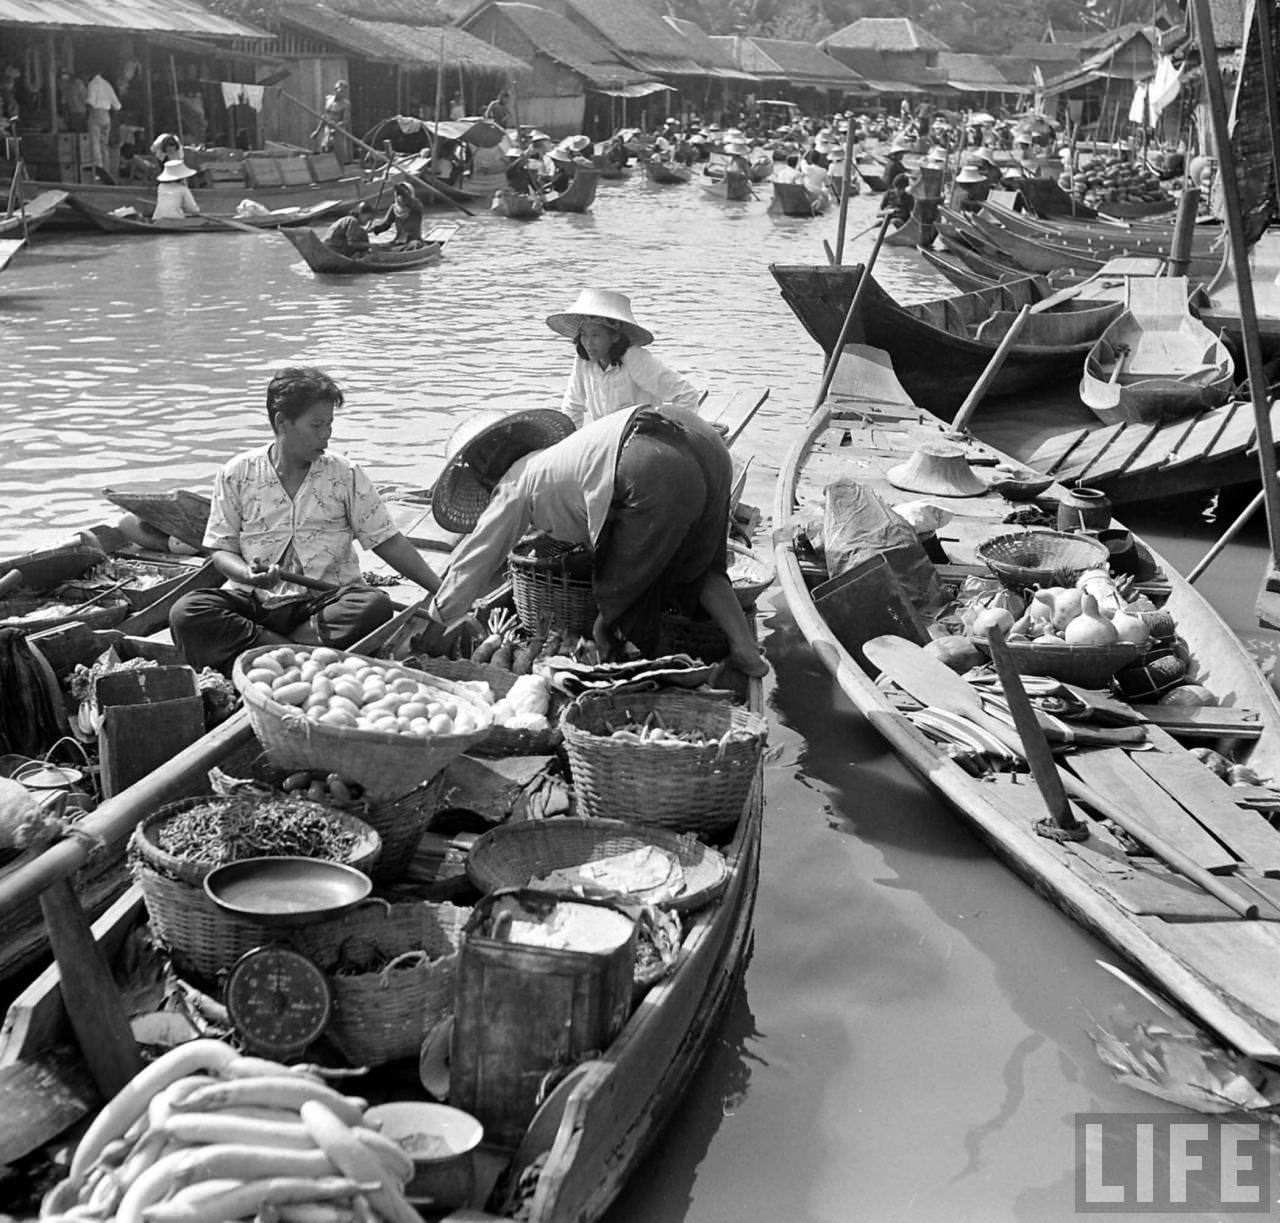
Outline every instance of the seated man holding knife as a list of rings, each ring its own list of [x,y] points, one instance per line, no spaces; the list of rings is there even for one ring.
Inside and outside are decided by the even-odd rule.
[[[354,541],[369,549],[406,578],[434,594],[441,581],[414,547],[396,528],[378,493],[364,471],[340,455],[327,453],[335,411],[344,401],[343,392],[331,378],[315,368],[288,368],[276,373],[268,387],[266,407],[274,441],[231,459],[215,478],[210,516],[203,541],[226,582],[222,588],[192,592],[177,602],[169,616],[173,639],[191,665],[229,671],[237,655],[254,646],[287,643],[347,647],[390,618],[393,610],[386,592],[362,585]]]

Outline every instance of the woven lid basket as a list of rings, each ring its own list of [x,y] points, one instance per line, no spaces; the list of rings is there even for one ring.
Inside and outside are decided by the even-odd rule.
[[[156,833],[171,818],[199,806],[215,803],[231,804],[234,800],[208,795],[182,799],[161,808],[135,828],[130,840],[130,863],[147,905],[151,928],[156,939],[168,948],[179,971],[205,982],[214,982],[221,973],[228,971],[242,954],[274,937],[271,928],[232,915],[218,908],[203,890],[204,879],[217,863],[178,857],[160,848]],[[317,816],[358,837],[344,859],[345,863],[367,872],[373,869],[382,847],[381,836],[361,819],[317,804],[306,804],[316,808]]]
[[[1048,677],[1087,688],[1105,688],[1117,671],[1137,661],[1143,652],[1136,644],[1120,642],[1099,646],[1087,646],[1019,641],[1006,641],[1009,652],[1018,674]],[[974,642],[981,651],[989,655],[990,651],[985,640],[974,638]]]
[[[277,648],[269,646],[246,651],[236,659],[232,678],[243,698],[253,730],[275,764],[289,769],[324,768],[362,785],[370,802],[399,798],[439,772],[452,760],[488,735],[492,720],[489,705],[452,681],[372,659],[368,661],[407,673],[408,677],[441,691],[442,696],[466,706],[476,717],[480,728],[470,733],[422,737],[353,728],[329,726],[309,721],[298,708],[275,701],[245,679],[256,657]],[[363,656],[340,652],[345,659]]]
[[[767,734],[765,719],[743,708],[711,697],[682,692],[622,693],[589,692],[578,697],[566,710],[561,721],[579,808],[589,817],[620,819],[701,834],[720,832],[737,824],[753,783]],[[697,731],[710,740],[704,747],[678,742],[636,742],[611,736],[629,724],[642,724],[654,714],[673,733]]]
[[[552,724],[544,731],[510,729],[495,723],[486,738],[469,750],[471,755],[487,757],[550,754],[561,745],[563,737],[558,727]],[[466,659],[430,658],[413,658],[406,660],[407,665],[428,674],[460,683],[473,682],[489,683],[496,702],[508,694],[518,677],[511,671]]]
[[[1098,540],[1086,535],[1035,530],[1004,535],[985,541],[976,548],[976,553],[1004,584],[1016,587],[1073,583],[1085,569],[1108,566],[1109,550]]]
[[[298,949],[315,961],[327,975],[335,1006],[326,1033],[352,1065],[375,1066],[403,1057],[418,1056],[425,1034],[452,1013],[457,960],[470,909],[418,901],[392,904],[374,897],[343,916],[303,930],[293,940]]]
[[[520,543],[510,554],[508,561],[514,602],[521,625],[530,634],[551,630],[590,637],[597,614],[592,585],[590,556],[584,549],[574,548],[544,535]]]
[[[660,902],[658,906],[686,913],[704,906],[720,894],[728,880],[727,866],[721,854],[689,835],[678,835],[662,828],[617,820],[567,817],[500,825],[483,834],[472,847],[467,858],[467,873],[477,888],[486,893],[506,888],[538,887],[538,880],[555,871],[652,846],[674,855],[684,872],[684,891],[672,899]]]

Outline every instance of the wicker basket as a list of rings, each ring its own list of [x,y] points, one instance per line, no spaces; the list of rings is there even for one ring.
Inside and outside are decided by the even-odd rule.
[[[179,972],[210,984],[232,967],[240,956],[276,936],[274,929],[233,916],[216,907],[203,890],[203,882],[214,864],[177,857],[161,849],[154,838],[157,830],[165,821],[193,807],[219,801],[216,796],[197,796],[166,805],[136,827],[130,841],[130,863],[147,905],[151,928],[158,942],[167,948]],[[383,844],[369,824],[348,814],[320,808],[328,819],[361,835],[345,863],[365,871],[373,868]]]
[[[737,824],[754,779],[766,738],[765,719],[733,704],[693,694],[667,692],[614,694],[591,691],[577,698],[567,709],[561,720],[579,809],[589,817],[621,819],[701,834],[717,832]],[[613,731],[629,723],[643,723],[652,713],[660,716],[665,727],[675,732],[698,731],[718,741],[733,729],[743,735],[700,747],[678,742],[639,743],[611,738]]]
[[[353,1065],[373,1067],[399,1058],[418,1056],[425,1034],[452,1013],[457,961],[464,927],[472,911],[452,905],[417,902],[393,904],[373,899],[340,918],[317,924],[293,939],[296,946],[316,962],[328,976],[335,1006],[326,1034]],[[378,970],[359,971],[360,967],[383,962]],[[336,971],[344,963],[349,969]]]
[[[1023,675],[1048,677],[1087,688],[1105,688],[1117,671],[1137,661],[1142,655],[1142,648],[1132,643],[1118,642],[1102,646],[1091,646],[1013,641],[1006,644],[1017,671]],[[974,642],[983,653],[990,654],[987,642],[974,637]]]
[[[558,727],[552,725],[545,731],[514,730],[496,724],[491,727],[488,736],[470,750],[470,755],[486,757],[502,757],[514,755],[539,755],[554,752],[564,740]],[[425,673],[458,683],[484,682],[489,684],[496,700],[506,696],[518,677],[511,672],[501,668],[465,660],[453,660],[445,658],[410,658],[405,664]]]
[[[653,845],[677,857],[684,873],[685,889],[678,897],[660,903],[660,907],[688,913],[707,904],[722,892],[729,876],[722,856],[690,835],[680,836],[657,827],[639,825],[618,820],[570,817],[526,821],[498,826],[483,834],[473,845],[467,859],[467,872],[477,889],[486,893],[505,888],[537,887],[536,880],[553,871],[568,868]]]
[[[986,541],[977,547],[976,553],[1004,584],[1017,588],[1072,583],[1087,569],[1098,567],[1107,568],[1110,552],[1100,541],[1085,535],[1036,530],[1000,536]]]
[[[418,842],[440,804],[445,775],[443,769],[437,776],[396,799],[374,803],[361,798],[346,806],[327,803],[325,807],[355,815],[381,837],[382,851],[370,874],[377,883],[392,881],[404,872]],[[265,790],[278,790],[292,770],[276,765],[256,742],[245,751],[210,769],[208,774],[211,787],[217,795],[228,796],[249,787]]]
[[[583,550],[569,547],[548,537],[540,536],[520,544],[511,552],[508,561],[514,601],[521,626],[530,634],[552,631],[590,637],[597,613],[590,576],[589,558]]]
[[[491,724],[490,706],[454,682],[417,672],[408,672],[410,677],[440,690],[443,696],[466,706],[479,719],[479,730],[465,734],[437,735],[426,738],[352,728],[327,726],[309,721],[297,708],[274,701],[257,685],[248,684],[245,678],[257,657],[278,647],[268,646],[246,651],[236,659],[232,678],[243,698],[253,729],[275,764],[288,769],[323,768],[362,785],[371,803],[399,798],[439,773],[452,760],[488,735]],[[361,657],[344,653],[343,657]]]

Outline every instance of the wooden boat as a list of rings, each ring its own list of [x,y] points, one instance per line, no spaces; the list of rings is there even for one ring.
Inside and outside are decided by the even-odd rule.
[[[1249,251],[1249,264],[1259,331],[1268,353],[1280,347],[1280,230],[1273,229],[1265,231]],[[1237,337],[1241,336],[1241,324],[1238,289],[1232,263],[1228,252],[1216,273],[1205,287],[1202,300],[1198,301],[1198,313],[1202,321],[1213,330],[1222,329]]]
[[[232,233],[255,232],[254,227],[237,219],[205,215],[172,220],[155,221],[140,215],[121,215],[100,209],[79,195],[69,195],[66,202],[97,229],[107,234],[138,236],[184,235],[203,233]]]
[[[312,230],[303,228],[280,230],[282,234],[299,253],[313,273],[348,275],[382,273],[416,269],[438,261],[457,226],[437,226],[426,236],[423,245],[409,249],[371,246],[369,253],[356,258],[341,254],[326,245],[320,236]],[[447,228],[450,232],[440,233]]]
[[[690,182],[692,177],[692,169],[688,166],[651,157],[643,162],[647,179],[652,183],[665,185],[681,184]]]
[[[903,248],[926,248],[931,245],[936,231],[930,225],[927,235],[917,215],[913,212],[903,224],[887,232],[884,241],[885,245]]]
[[[760,771],[729,842],[721,848],[728,866],[727,884],[717,900],[687,917],[678,959],[671,974],[649,990],[610,1045],[580,1064],[535,1116],[514,1156],[511,1149],[484,1147],[476,1161],[478,1201],[486,1199],[498,1175],[523,1173],[528,1186],[518,1218],[550,1223],[599,1219],[664,1127],[712,1040],[744,969],[750,948],[762,825],[762,775]],[[49,1140],[97,1102],[76,1052],[59,970],[55,964],[11,1005],[0,1037],[0,1075],[10,1116],[22,1116],[22,1126],[0,1124],[0,1158],[8,1160]],[[239,713],[189,751],[147,779],[144,787],[117,802],[110,814],[113,839],[118,841],[169,796],[199,787],[207,770],[252,741],[246,717]],[[137,891],[124,896],[93,928],[97,945],[110,962],[136,948],[145,913]],[[501,1195],[490,1206],[507,1218],[509,1205]],[[752,682],[749,703],[760,708],[760,684]],[[418,1093],[417,1074],[410,1068],[405,1078]]]
[[[786,216],[801,217],[810,217],[820,215],[827,207],[831,199],[827,192],[810,192],[802,183],[787,183],[774,181],[772,185],[773,193],[770,210]]]
[[[337,199],[328,199],[304,206],[296,205],[272,209],[262,213],[238,212],[224,217],[214,213],[215,218],[228,220],[266,230],[304,226],[338,218],[352,209],[351,200]]]
[[[772,151],[768,149],[758,149],[753,151],[749,158],[749,178],[752,183],[760,183],[768,181],[772,175],[775,163]]]
[[[884,176],[885,163],[870,153],[860,153],[855,158],[854,167],[858,175],[872,192],[883,192],[889,188]]]
[[[545,200],[546,211],[575,212],[585,212],[595,200],[600,175],[592,168],[578,167],[568,188],[558,196],[548,196]]]
[[[1171,222],[1177,206],[1176,200],[1166,198],[1154,201],[1137,200],[1131,201],[1103,201],[1098,204],[1098,210],[1101,215],[1119,220],[1148,219],[1159,217],[1167,217]]]
[[[27,237],[50,220],[53,214],[68,198],[67,192],[59,190],[46,190],[24,201],[14,211],[0,214],[0,238],[10,239]]]
[[[1058,219],[1041,220],[991,201],[984,201],[980,215],[1016,233],[1050,242],[1066,243],[1114,257],[1144,255],[1167,258],[1173,238],[1172,225],[1140,225]],[[1222,231],[1202,228],[1193,231],[1191,250],[1194,255],[1207,258],[1215,254]]]
[[[910,305],[901,305],[872,278],[862,297],[858,316],[853,321],[851,337],[889,351],[898,375],[916,402],[939,415],[951,417],[985,367],[1021,306],[1045,300],[1052,292],[1045,280],[1029,277],[990,288]],[[1122,308],[1118,302],[1102,303],[1075,297],[1041,313],[1032,313],[990,389],[991,396],[1004,395],[1076,377],[1088,350]],[[862,266],[770,265],[783,296],[811,336],[829,353],[833,350],[862,272]]]
[[[724,171],[718,174],[710,173],[704,170],[697,178],[698,184],[711,197],[722,202],[745,202],[759,198],[752,188],[751,179],[740,171]]]
[[[1128,825],[1157,831],[1217,876],[1234,899],[1257,906],[1261,920],[1242,920],[1217,896],[1116,839],[1087,803],[1072,803],[1088,839],[1065,843],[1037,835],[1034,822],[1048,811],[1035,784],[1001,771],[974,777],[912,720],[913,701],[884,682],[898,676],[919,692],[919,650],[890,643],[863,648],[868,637],[900,631],[868,594],[864,614],[824,618],[823,608],[850,609],[854,596],[828,601],[822,586],[811,591],[792,530],[779,530],[775,555],[779,583],[798,626],[843,692],[918,778],[977,830],[992,848],[1039,891],[1130,959],[1174,1003],[1232,1048],[1268,1064],[1280,1064],[1280,1000],[1273,985],[1280,971],[1280,886],[1270,877],[1280,862],[1280,834],[1264,816],[1275,809],[1276,791],[1229,787],[1181,746],[1216,742],[1265,778],[1280,775],[1280,704],[1244,647],[1203,598],[1161,557],[1151,554],[1165,580],[1143,588],[1172,615],[1198,678],[1222,704],[1188,711],[1141,705],[1149,747],[1132,753],[1121,746],[1080,746],[1062,761],[1073,777],[1126,809]],[[823,486],[840,475],[851,476],[892,504],[919,496],[892,488],[885,473],[943,430],[943,422],[923,416],[894,383],[886,362],[864,351],[843,360],[831,398],[810,421],[784,462],[776,493],[774,522],[794,525],[798,515],[821,513]],[[982,569],[974,549],[985,539],[1006,533],[1007,502],[991,493],[965,499],[948,527],[946,583]],[[953,682],[926,691],[933,704],[952,708]],[[878,684],[868,650],[887,671]],[[981,447],[975,457],[996,457]]]
[[[511,219],[536,219],[542,215],[544,208],[544,202],[542,198],[512,191],[508,188],[501,188],[493,193],[491,209],[495,214]]]
[[[1188,304],[1188,283],[1185,277],[1133,277],[1127,281],[1127,309],[1109,325],[1087,355],[1079,391],[1083,402],[1106,424],[1119,422],[1150,423],[1171,420],[1223,404],[1231,392],[1234,379],[1234,360],[1222,340],[1191,314]]]
[[[0,271],[4,270],[11,261],[26,244],[26,240],[20,237],[15,239],[0,239]]]

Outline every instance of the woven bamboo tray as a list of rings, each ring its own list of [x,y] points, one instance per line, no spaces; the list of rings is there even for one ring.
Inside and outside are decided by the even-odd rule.
[[[562,732],[553,724],[545,731],[517,730],[494,724],[487,737],[468,750],[470,755],[485,757],[501,757],[513,755],[539,755],[553,752],[562,744]],[[518,677],[505,669],[464,659],[456,660],[444,658],[411,658],[406,660],[406,665],[428,674],[455,682],[484,682],[489,684],[496,700],[506,696]]]
[[[723,889],[729,876],[722,855],[690,835],[678,835],[662,828],[617,820],[567,817],[499,825],[480,836],[467,855],[467,873],[478,890],[487,893],[506,888],[539,887],[537,880],[556,870],[569,868],[654,845],[676,857],[684,873],[685,891],[670,900],[659,902],[660,907],[688,913],[709,904]]]
[[[1004,584],[1018,588],[1058,584],[1072,584],[1087,568],[1108,568],[1110,554],[1105,544],[1087,535],[1034,530],[1003,535],[985,541],[976,548],[976,554]]]
[[[737,705],[685,692],[624,693],[619,694],[592,692],[581,695],[566,710],[561,721],[579,809],[589,817],[621,819],[643,824],[655,824],[681,832],[711,834],[736,825],[753,782],[768,730],[764,719]],[[660,716],[664,726],[673,732],[698,731],[714,741],[704,746],[667,742],[638,743],[611,738],[613,731],[631,723],[643,724],[653,714]],[[742,737],[725,738],[730,730],[743,732]]]
[[[253,729],[274,763],[286,769],[322,768],[359,783],[372,804],[398,799],[441,772],[449,762],[484,739],[491,729],[491,708],[463,687],[451,681],[404,668],[412,678],[436,688],[453,701],[466,705],[477,717],[480,729],[466,734],[434,735],[428,738],[351,728],[326,726],[309,721],[297,708],[274,701],[245,679],[256,658],[277,648],[269,645],[241,653],[233,668],[233,681],[243,697]],[[343,658],[362,657],[339,651]]]
[[[551,631],[590,637],[597,613],[590,576],[589,559],[584,565],[584,554],[546,537],[539,537],[518,545],[507,558],[515,606],[522,627],[529,634]]]
[[[453,1011],[456,970],[463,930],[472,910],[451,905],[416,902],[393,904],[373,898],[344,916],[306,929],[293,940],[296,946],[316,962],[328,977],[335,1005],[326,1034],[353,1065],[374,1066],[405,1057],[417,1057],[426,1034]],[[386,961],[376,970],[360,971],[361,966]]]
[[[156,830],[169,818],[195,807],[220,800],[214,795],[187,798],[163,807],[135,828],[129,843],[130,866],[146,901],[153,936],[168,949],[178,972],[211,983],[231,968],[240,956],[274,937],[274,929],[236,917],[216,907],[203,890],[203,881],[215,864],[177,857],[161,849],[155,839]],[[320,807],[325,817],[361,836],[346,858],[346,864],[367,871],[373,868],[382,849],[382,840],[372,828],[353,816]]]
[[[1119,642],[1103,646],[1086,646],[1016,641],[1006,643],[1018,674],[1047,677],[1088,688],[1105,688],[1117,671],[1139,660],[1143,653],[1141,647],[1131,643]],[[991,655],[985,639],[973,638],[975,644],[984,654]]]

